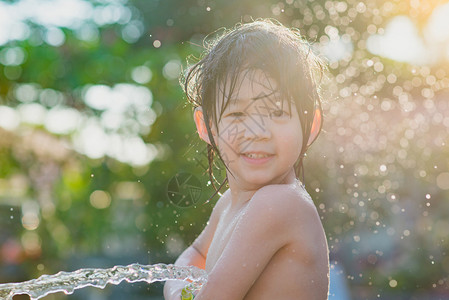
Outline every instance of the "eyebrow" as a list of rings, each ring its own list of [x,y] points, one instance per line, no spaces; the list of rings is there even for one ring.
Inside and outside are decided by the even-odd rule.
[[[278,92],[278,91],[275,90],[268,94],[266,94],[262,92],[257,96],[250,99],[252,100],[256,100],[264,98],[267,98]]]
[[[259,100],[264,98],[268,98],[275,94],[279,92],[279,91],[275,90],[277,91],[272,91],[271,93],[267,94],[263,92],[262,92],[258,95],[256,97],[248,98],[250,99],[244,98],[236,98],[230,99],[228,100],[235,103],[240,102],[244,102],[250,100],[254,100],[252,101]]]

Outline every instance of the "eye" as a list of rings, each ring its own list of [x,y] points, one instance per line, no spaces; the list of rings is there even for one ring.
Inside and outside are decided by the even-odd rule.
[[[240,118],[244,117],[245,113],[243,112],[233,112],[227,115],[227,116],[235,118]]]
[[[273,110],[270,115],[272,117],[276,118],[287,117],[289,115],[288,112],[285,111],[281,109],[276,109],[278,110]]]

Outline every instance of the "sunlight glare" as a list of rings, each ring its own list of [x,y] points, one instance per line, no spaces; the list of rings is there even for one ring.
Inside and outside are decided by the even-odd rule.
[[[98,159],[103,157],[106,153],[109,146],[108,137],[101,126],[94,119],[90,119],[88,123],[78,132],[74,135],[73,139],[73,143],[75,148],[78,152],[82,153],[94,159]]]
[[[430,40],[437,42],[449,42],[449,3],[436,7],[431,16],[424,31]]]
[[[29,124],[40,125],[44,124],[47,115],[47,111],[45,107],[39,104],[35,103],[25,103],[27,104],[22,104],[18,106],[17,110],[20,116],[21,122]]]
[[[72,108],[64,107],[55,107],[49,111],[45,120],[45,128],[49,131],[56,134],[66,134],[76,131],[82,119],[81,113],[77,110]]]
[[[397,16],[391,20],[386,27],[385,34],[381,35],[376,34],[369,37],[367,41],[367,48],[372,53],[398,61],[420,64],[428,64],[432,58],[427,55],[426,50],[423,44],[423,40],[419,37],[417,29],[411,20],[406,16]]]
[[[20,117],[16,111],[16,110],[7,106],[0,106],[0,127],[11,131],[17,128],[20,124]]]
[[[353,44],[349,39],[345,39],[341,37],[334,39],[330,39],[332,40],[320,48],[320,52],[331,62],[337,62],[343,59],[351,58],[353,51]]]
[[[41,26],[48,30],[47,37],[47,42],[51,45],[55,44],[58,46],[65,42],[61,35],[62,31],[57,33],[53,28],[67,28],[78,31],[83,40],[92,40],[96,38],[97,34],[96,30],[87,24],[95,24],[98,26],[102,26],[115,23],[122,24],[126,24],[132,19],[132,12],[124,4],[119,2],[97,4],[95,7],[91,2],[83,0],[19,0],[11,3],[0,2],[0,45],[3,45],[12,40],[24,40],[30,37],[31,32],[30,27],[27,23],[31,22]],[[135,21],[134,27],[139,29],[138,33],[132,32],[132,42],[136,41],[143,33],[142,25],[139,21]]]

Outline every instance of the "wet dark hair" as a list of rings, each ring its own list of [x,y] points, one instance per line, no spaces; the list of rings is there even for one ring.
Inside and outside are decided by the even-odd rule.
[[[294,102],[299,115],[303,137],[303,142],[300,156],[295,166],[295,173],[298,179],[303,169],[303,158],[308,147],[308,142],[315,114],[322,116],[318,82],[323,73],[324,65],[321,61],[311,50],[309,43],[304,40],[298,29],[290,29],[273,20],[259,19],[250,23],[238,24],[230,30],[226,30],[217,38],[206,46],[206,50],[201,59],[190,67],[181,81],[189,102],[196,108],[201,106],[203,111],[204,119],[211,145],[207,144],[208,162],[208,171],[211,182],[217,192],[225,184],[226,178],[218,188],[214,185],[213,165],[215,154],[224,163],[211,132],[210,124],[214,123],[217,129],[221,116],[238,84],[239,75],[248,70],[260,70],[275,81],[281,97],[289,102]],[[222,88],[228,94],[219,99],[218,88]],[[217,104],[220,100],[221,102],[219,115],[217,115]]]

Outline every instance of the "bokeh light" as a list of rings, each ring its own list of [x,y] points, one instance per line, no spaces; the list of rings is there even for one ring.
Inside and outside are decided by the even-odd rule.
[[[166,196],[167,182],[180,171],[192,173],[204,184],[204,198],[213,193],[204,170],[207,164],[203,145],[197,141],[189,109],[177,80],[186,68],[186,61],[196,61],[204,47],[225,27],[263,17],[275,18],[287,25],[296,27],[328,65],[328,71],[322,79],[324,122],[322,134],[309,151],[305,160],[305,184],[317,207],[328,237],[332,268],[352,299],[444,299],[448,293],[449,252],[449,147],[449,2],[439,0],[405,0],[333,1],[329,0],[157,1],[20,0],[0,2],[0,214],[0,280],[16,281],[71,268],[99,264],[171,262],[202,231],[215,201],[182,209],[172,206]],[[130,297],[130,291],[116,290],[112,294],[107,291],[98,292],[119,299]],[[140,292],[160,297],[160,287],[151,286]]]

